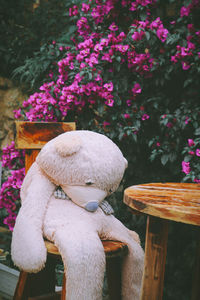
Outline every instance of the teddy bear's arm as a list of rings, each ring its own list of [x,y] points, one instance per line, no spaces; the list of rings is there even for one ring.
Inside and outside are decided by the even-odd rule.
[[[22,204],[19,213],[17,217],[13,233],[11,248],[12,259],[17,266],[22,269],[26,271],[33,272],[37,272],[43,267],[46,260],[46,250],[43,238],[42,228],[43,224],[44,217],[48,202],[55,188],[55,185],[49,181],[49,179],[43,174],[35,162],[28,172],[22,185],[22,194],[21,192]]]

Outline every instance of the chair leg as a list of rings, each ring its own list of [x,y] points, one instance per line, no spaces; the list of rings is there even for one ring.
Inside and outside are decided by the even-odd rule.
[[[37,273],[29,273],[22,271],[20,273],[19,279],[16,288],[13,300],[26,300],[30,297],[38,296],[44,294],[55,292],[55,261],[54,261],[50,258],[48,258],[44,269]]]
[[[29,273],[22,271],[21,270],[17,285],[15,291],[15,293],[13,299],[16,300],[22,300],[27,299],[28,289],[28,280],[29,282],[28,277]]]
[[[121,258],[119,257],[114,257],[110,258],[107,258],[106,261],[106,270],[108,286],[108,289],[110,300],[121,300]]]

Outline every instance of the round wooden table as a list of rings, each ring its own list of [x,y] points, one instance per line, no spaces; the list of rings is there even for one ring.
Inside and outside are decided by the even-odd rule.
[[[135,185],[128,188],[124,191],[124,203],[133,210],[148,215],[147,222],[145,248],[145,256],[144,269],[143,284],[141,296],[141,300],[162,300],[165,266],[167,249],[168,229],[169,220],[200,226],[200,184],[188,183],[150,183],[148,184]],[[192,296],[192,300],[200,300],[200,286],[199,282],[200,274],[200,255],[197,256],[196,275]]]

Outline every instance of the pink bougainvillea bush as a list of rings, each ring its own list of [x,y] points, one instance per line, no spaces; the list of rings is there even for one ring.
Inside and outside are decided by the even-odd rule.
[[[76,121],[78,129],[89,129],[106,134],[118,144],[129,161],[129,167],[125,178],[124,185],[152,181],[177,181],[186,180],[200,183],[200,144],[198,136],[200,135],[200,96],[199,92],[200,76],[200,33],[199,22],[200,2],[196,0],[184,1],[138,0],[134,1],[126,0],[83,1],[71,6],[66,15],[76,27],[72,32],[70,44],[63,36],[50,44],[48,53],[53,61],[39,89],[32,94],[15,113],[15,117],[32,121]],[[13,224],[19,197],[18,191],[23,175],[23,164],[18,163],[21,170],[12,171],[12,179],[4,182],[1,190],[0,207],[4,207],[8,214],[4,220],[5,224]],[[18,153],[8,147],[4,152]],[[10,191],[15,188],[15,196]]]
[[[23,179],[25,174],[24,163],[24,151],[20,151],[16,150],[14,142],[12,142],[10,146],[8,146],[3,149],[2,160],[2,166],[10,171],[7,180],[3,183],[1,187],[0,200],[0,209],[1,217],[4,218],[4,224],[6,224],[11,231],[14,226],[17,213],[20,206],[20,190]]]

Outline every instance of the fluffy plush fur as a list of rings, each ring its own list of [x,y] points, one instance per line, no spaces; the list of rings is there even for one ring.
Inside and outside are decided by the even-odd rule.
[[[44,267],[46,259],[46,250],[43,237],[47,238],[56,244],[62,256],[65,268],[67,284],[66,300],[101,300],[103,280],[105,268],[105,256],[103,247],[100,239],[118,240],[128,244],[129,252],[123,261],[122,272],[122,292],[123,300],[139,300],[143,267],[143,252],[136,233],[128,229],[112,215],[106,215],[99,206],[105,197],[116,190],[123,176],[127,163],[118,147],[109,139],[103,135],[88,131],[74,131],[62,134],[45,145],[25,177],[21,191],[22,206],[17,217],[12,239],[11,252],[14,263],[20,268],[29,272],[37,272]],[[72,200],[54,198],[54,192],[58,184]]]

